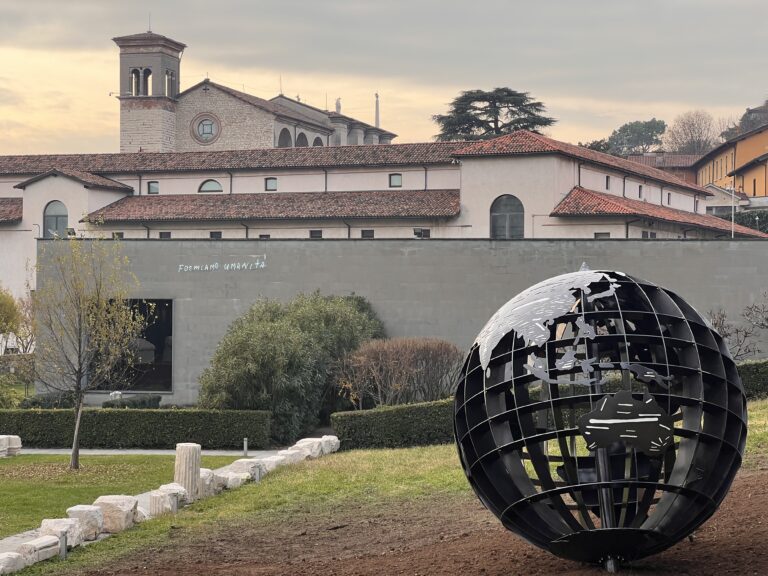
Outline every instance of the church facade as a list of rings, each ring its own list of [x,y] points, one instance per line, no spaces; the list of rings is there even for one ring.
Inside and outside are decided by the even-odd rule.
[[[184,91],[180,91],[181,57],[186,45],[159,34],[148,32],[113,38],[120,49],[120,152],[177,152],[219,150],[234,150],[276,147],[321,147],[349,145],[390,144],[396,134],[342,114],[339,99],[335,111],[325,111],[282,95],[267,100],[205,79]],[[378,120],[378,95],[375,114]]]

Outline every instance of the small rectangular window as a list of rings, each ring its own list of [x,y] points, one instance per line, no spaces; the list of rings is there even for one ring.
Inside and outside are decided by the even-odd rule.
[[[644,230],[643,232],[642,230],[642,237],[643,239],[647,239],[649,238],[649,234],[648,231]]]
[[[667,204],[670,205],[671,205],[671,193],[667,193]]]
[[[609,175],[605,176],[605,188],[606,190],[610,190],[610,181],[611,179]]]
[[[260,234],[259,237],[260,240],[267,240],[271,238],[271,235],[269,234]]]
[[[402,174],[398,173],[390,173],[389,176],[389,188],[398,188],[402,187]]]
[[[610,232],[595,232],[594,235],[594,239],[609,239],[611,236]]]
[[[268,177],[264,179],[264,190],[267,191],[277,191],[277,178],[275,177]]]
[[[309,233],[309,238],[312,239],[322,239],[323,235],[321,230],[310,230]]]
[[[361,231],[361,238],[364,239],[374,239],[374,230],[372,229],[364,229],[362,230]]]
[[[159,238],[162,239],[171,239],[171,232],[169,231],[165,231],[163,232],[159,232]]]
[[[650,235],[650,239],[656,239],[657,237],[657,233],[655,232],[650,232],[649,237]]]
[[[414,228],[413,230],[415,239],[416,238],[423,239],[427,239],[431,237],[431,232],[429,228]]]
[[[112,239],[120,240],[124,238],[124,233],[122,232],[112,232]]]
[[[148,181],[147,184],[147,194],[159,194],[159,182],[157,181]]]
[[[696,198],[694,200],[694,212],[697,213],[699,212],[699,200],[700,199]]]
[[[643,198],[643,185],[639,185],[638,188],[638,190],[639,198]]]
[[[210,239],[222,239],[222,232],[220,231],[210,231],[209,235]]]
[[[756,179],[753,179],[753,186],[752,195],[753,197],[756,196]]]

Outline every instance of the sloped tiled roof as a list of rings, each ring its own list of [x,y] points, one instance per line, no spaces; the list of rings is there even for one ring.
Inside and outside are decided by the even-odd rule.
[[[68,167],[62,168],[54,168],[45,172],[32,177],[14,186],[14,188],[21,189],[25,189],[28,185],[48,177],[66,176],[81,183],[87,188],[110,190],[129,192],[133,191],[132,187],[120,182],[89,172]]]
[[[628,156],[628,160],[649,166],[659,168],[692,168],[695,163],[701,159],[702,155],[692,154],[679,154],[657,153],[651,154],[636,154]]]
[[[141,173],[179,171],[219,171],[232,170],[354,167],[417,166],[453,163],[453,152],[466,145],[466,142],[429,142],[429,143],[286,148],[267,148],[244,150],[158,153],[143,152],[139,153],[48,155],[0,156],[0,175],[31,175],[46,172],[54,168],[79,170],[101,175],[110,174]]]
[[[366,218],[433,218],[458,216],[460,208],[459,190],[387,190],[373,191],[280,193],[152,195],[128,196],[90,214],[87,220],[108,223],[149,222],[231,221],[295,219]]]
[[[477,156],[508,156],[532,154],[558,153],[594,164],[603,166],[634,174],[638,176],[692,191],[705,196],[711,195],[711,193],[696,185],[687,182],[667,172],[635,162],[596,151],[580,146],[558,141],[526,130],[519,130],[507,135],[488,140],[471,143],[455,151],[456,157]]]
[[[691,226],[731,234],[731,223],[714,216],[693,213],[642,201],[590,190],[580,187],[574,187],[564,199],[551,212],[550,216],[633,216]],[[750,228],[736,224],[733,231],[740,236],[747,236],[768,239],[768,235]]]
[[[19,197],[0,197],[0,223],[13,223],[22,221],[23,211],[23,199]]]

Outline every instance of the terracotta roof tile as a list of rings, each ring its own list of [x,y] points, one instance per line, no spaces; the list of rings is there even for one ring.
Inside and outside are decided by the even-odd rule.
[[[605,193],[594,191],[579,187],[574,187],[569,193],[553,210],[550,216],[632,216],[645,217],[655,220],[687,225],[730,234],[731,230],[731,223],[715,216],[693,213],[634,199],[630,199]],[[740,236],[748,236],[760,238],[768,238],[768,234],[737,224],[734,228],[735,233]]]
[[[433,218],[458,216],[460,209],[459,190],[388,190],[378,191],[279,193],[152,195],[128,196],[90,214],[86,219],[106,223],[155,221],[172,222],[207,221],[352,218]]]
[[[599,165],[631,173],[635,175],[696,192],[709,197],[711,193],[700,187],[685,181],[669,173],[658,169],[583,147],[555,140],[529,131],[520,130],[510,134],[489,140],[475,142],[458,149],[454,153],[456,157],[469,156],[498,156],[552,153],[558,153]]]
[[[87,154],[56,155],[0,156],[0,174],[32,175],[46,172],[54,168],[79,170],[101,175],[109,175],[175,171],[207,171],[310,168],[407,166],[417,166],[453,163],[453,152],[466,145],[466,142],[431,142],[426,143],[339,146],[335,147],[267,148],[245,150],[155,153]]]
[[[0,197],[0,223],[14,223],[22,221],[23,211],[23,199],[18,197]]]
[[[134,191],[132,187],[120,182],[82,170],[68,167],[54,168],[43,173],[39,174],[20,183],[13,187],[19,189],[24,189],[29,185],[50,176],[57,176],[62,175],[73,179],[81,183],[88,188],[112,190],[130,192]]]
[[[695,163],[701,159],[702,155],[692,154],[680,154],[655,153],[651,154],[637,154],[628,156],[627,159],[631,161],[658,168],[692,168]]]

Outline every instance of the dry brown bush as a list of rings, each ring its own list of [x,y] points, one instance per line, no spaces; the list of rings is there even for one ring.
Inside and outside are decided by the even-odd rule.
[[[368,408],[374,406],[393,405],[437,400],[450,396],[453,392],[464,354],[454,345],[444,340],[429,338],[394,338],[369,340],[343,359],[338,373],[337,382],[341,394],[350,399],[356,408]]]

